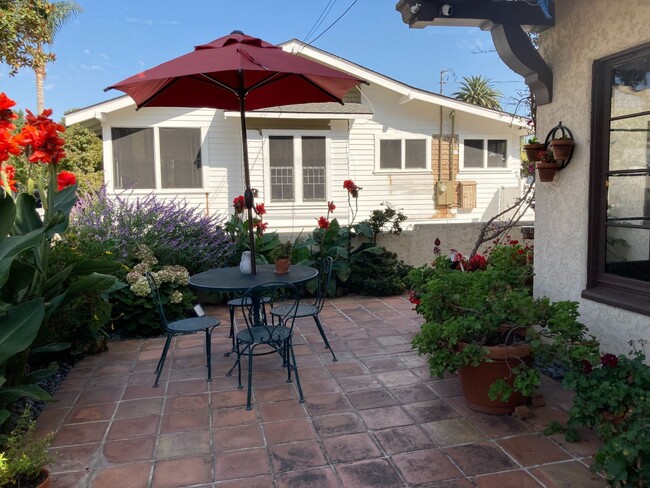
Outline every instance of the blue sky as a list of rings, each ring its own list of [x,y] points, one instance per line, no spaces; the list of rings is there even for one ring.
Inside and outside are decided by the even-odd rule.
[[[45,97],[46,107],[53,108],[56,120],[68,109],[83,107],[122,95],[118,91],[103,92],[104,88],[134,74],[192,50],[195,45],[206,43],[237,29],[276,44],[295,38],[304,40],[330,0],[314,0],[302,2],[279,0],[248,0],[239,2],[220,0],[191,0],[183,2],[164,0],[76,0],[85,11],[61,29],[52,47],[58,59],[48,66]],[[452,69],[459,83],[466,76],[483,74],[492,79],[495,87],[506,95],[505,109],[512,112],[516,107],[507,100],[526,88],[522,78],[505,66],[496,53],[472,54],[473,51],[493,49],[490,33],[474,28],[429,27],[424,29],[409,29],[395,9],[396,0],[360,0],[328,31],[312,44],[316,47],[418,88],[439,92],[440,70]],[[36,110],[34,75],[29,70],[23,69],[14,77],[8,77],[8,67],[0,64],[0,90],[18,102],[16,108]],[[334,0],[327,16],[307,42],[325,30],[354,0]],[[458,88],[449,74],[443,93],[450,95]]]

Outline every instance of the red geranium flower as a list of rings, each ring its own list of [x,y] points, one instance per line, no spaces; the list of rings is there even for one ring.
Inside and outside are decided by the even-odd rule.
[[[336,207],[333,201],[328,201],[328,211],[329,213],[333,212],[336,208]]]
[[[76,182],[76,176],[71,172],[66,171],[62,171],[57,175],[58,191],[60,192],[65,188],[74,185]]]
[[[255,213],[260,216],[266,214],[264,203],[260,203],[255,206]]]
[[[244,195],[236,196],[233,200],[233,205],[236,212],[237,213],[241,213],[244,211],[245,207],[245,200],[243,196]]]
[[[603,366],[615,368],[618,364],[618,357],[613,354],[608,353],[601,356],[601,363]]]
[[[321,216],[318,220],[318,224],[319,228],[326,229],[328,229],[330,225],[330,222],[325,217]]]
[[[421,299],[417,296],[417,294],[414,290],[410,290],[412,291],[409,291],[409,296],[408,298],[411,304],[418,305],[421,303]]]
[[[0,163],[0,182],[2,182],[4,187],[5,181],[8,186],[12,192],[17,192],[17,189],[15,177],[15,168],[11,165]]]
[[[590,362],[586,360],[582,360],[582,366],[584,375],[585,374],[589,374],[593,371],[593,367],[591,363]]]
[[[470,258],[468,265],[468,270],[484,270],[487,266],[487,261],[484,255],[476,254]]]
[[[18,116],[10,109],[17,104],[16,102],[6,96],[6,95],[3,91],[0,95],[0,128],[10,131],[15,129],[15,125],[10,121],[17,119]]]

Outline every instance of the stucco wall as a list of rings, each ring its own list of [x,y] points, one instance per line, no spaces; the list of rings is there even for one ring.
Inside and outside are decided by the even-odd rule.
[[[650,317],[626,311],[581,298],[581,292],[586,287],[587,270],[588,193],[590,150],[592,64],[594,60],[650,41],[650,5],[648,0],[556,0],[556,26],[541,35],[541,53],[553,71],[554,90],[553,103],[538,108],[538,133],[543,136],[560,121],[572,131],[577,144],[571,164],[556,175],[554,183],[538,183],[536,192],[535,277],[535,294],[557,300],[579,300],[582,319],[602,342],[603,349],[618,353],[628,351],[627,342],[631,339],[650,339]]]

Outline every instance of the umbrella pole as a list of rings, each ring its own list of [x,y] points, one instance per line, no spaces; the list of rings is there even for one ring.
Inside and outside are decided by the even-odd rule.
[[[249,243],[251,255],[251,270],[253,275],[256,275],[255,236],[253,226],[253,218],[254,196],[250,184],[250,175],[247,142],[247,131],[245,113],[245,99],[246,93],[243,88],[244,86],[244,79],[243,70],[238,70],[240,90],[239,89],[238,94],[240,109],[240,118],[242,139],[243,159],[244,165],[245,187],[244,197],[248,215],[248,223]]]

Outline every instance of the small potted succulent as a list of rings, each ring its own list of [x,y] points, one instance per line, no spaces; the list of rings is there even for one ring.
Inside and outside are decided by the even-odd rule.
[[[538,177],[538,181],[543,182],[552,182],[557,171],[559,167],[551,151],[544,151],[541,156],[540,160],[535,164],[537,169]]]
[[[529,139],[527,144],[523,146],[528,162],[536,162],[540,160],[543,153],[546,149],[545,143],[539,143],[535,135]]]
[[[271,259],[275,262],[275,274],[284,274],[288,273],[290,265],[290,260],[293,246],[291,241],[282,241],[275,246],[272,250],[270,254]]]
[[[28,407],[20,417],[16,426],[8,436],[0,454],[0,487],[7,488],[50,488],[50,473],[46,466],[52,462],[48,449],[52,439],[52,434],[39,438],[35,434],[35,423],[31,416],[31,412]]]

